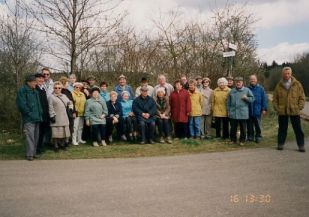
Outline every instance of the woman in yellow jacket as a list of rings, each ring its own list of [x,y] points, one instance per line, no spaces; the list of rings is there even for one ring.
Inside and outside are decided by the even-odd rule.
[[[76,112],[76,116],[74,120],[73,132],[72,137],[72,144],[75,145],[79,145],[79,143],[83,143],[82,144],[86,143],[86,142],[82,140],[82,134],[84,123],[84,114],[85,108],[86,98],[85,94],[81,91],[81,89],[83,86],[83,84],[78,82],[75,82],[73,85],[74,89],[72,93],[75,108]]]
[[[227,108],[227,100],[230,90],[227,86],[228,82],[223,76],[222,78],[219,78],[217,82],[218,86],[213,92],[212,105],[213,116],[215,119],[216,138],[220,138],[221,137],[224,139],[228,139],[229,137],[229,122]],[[222,136],[221,134],[221,125],[223,125],[223,129]]]
[[[196,85],[196,81],[194,80],[190,80],[189,83],[189,94],[191,102],[191,112],[189,116],[189,126],[190,136],[193,138],[200,138],[200,124],[202,113],[202,94],[197,90]]]

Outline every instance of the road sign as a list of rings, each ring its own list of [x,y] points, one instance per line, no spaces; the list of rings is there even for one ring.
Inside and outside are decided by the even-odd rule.
[[[229,48],[235,51],[237,50],[237,45],[235,44],[229,43]]]
[[[236,55],[236,52],[234,51],[230,51],[228,52],[223,52],[223,57],[231,57]]]

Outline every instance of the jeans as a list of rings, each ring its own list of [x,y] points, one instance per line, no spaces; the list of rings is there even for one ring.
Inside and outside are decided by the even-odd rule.
[[[279,115],[278,120],[279,125],[278,134],[278,145],[284,145],[286,139],[288,126],[288,119],[290,118],[291,123],[296,137],[297,145],[300,146],[304,146],[304,134],[301,127],[301,122],[300,117],[299,115],[291,116],[283,115]]]
[[[223,125],[222,131],[223,131],[222,133],[222,138],[225,139],[229,138],[229,118],[227,117],[215,117],[215,122],[216,134],[216,138],[217,138],[221,137],[221,125]]]
[[[261,118],[259,117],[250,117],[247,121],[247,136],[248,140],[252,141],[254,138],[257,139],[261,138]]]
[[[200,137],[200,123],[201,117],[199,116],[190,116],[189,119],[189,124],[190,136],[193,137]]]
[[[237,140],[237,130],[238,124],[240,127],[240,139],[239,137],[240,142],[245,142],[246,140],[246,124],[247,120],[245,119],[229,119],[230,121],[231,126],[231,130],[230,135],[231,141],[236,142]]]
[[[27,145],[26,146],[26,153],[27,157],[32,157],[36,155],[36,151],[39,139],[39,133],[40,123],[25,123],[24,126],[24,133],[25,131]]]
[[[170,135],[170,120],[168,119],[164,119],[158,118],[157,121],[158,128],[159,132],[159,136],[162,137],[169,137]]]
[[[101,143],[102,140],[105,140],[105,126],[106,125],[102,124],[91,125],[92,140],[93,142],[97,141],[95,142]]]
[[[151,121],[147,121],[147,122],[143,120],[139,120],[140,133],[141,139],[144,142],[146,142],[146,138],[150,139],[148,140],[152,140],[154,139],[155,125],[155,120]],[[147,130],[147,136],[146,133],[146,128]]]

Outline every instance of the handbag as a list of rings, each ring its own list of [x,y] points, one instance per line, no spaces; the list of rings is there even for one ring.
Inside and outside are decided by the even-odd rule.
[[[69,119],[74,119],[73,112],[73,110],[69,108],[69,105],[66,105],[64,101],[58,96],[57,96],[62,102],[64,105],[65,106],[67,115]]]

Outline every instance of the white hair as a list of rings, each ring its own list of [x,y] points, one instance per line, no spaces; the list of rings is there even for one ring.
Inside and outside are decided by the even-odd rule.
[[[290,71],[292,74],[292,68],[290,67],[284,67],[282,70],[282,72],[286,71]]]
[[[130,98],[130,93],[127,91],[123,91],[121,94],[122,98],[126,93]]]
[[[165,88],[161,87],[160,87],[156,90],[156,94],[157,96],[158,92],[163,92],[165,96],[166,91],[165,93]]]
[[[218,79],[217,83],[218,85],[223,82],[225,86],[226,85],[228,84],[228,83],[227,79],[224,77],[222,77]]]

